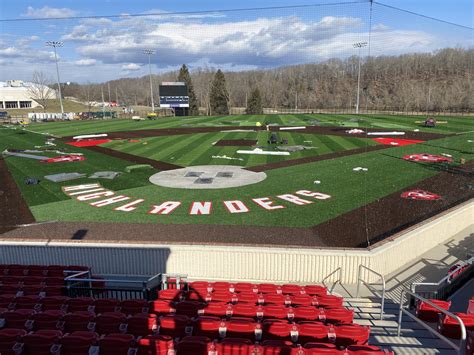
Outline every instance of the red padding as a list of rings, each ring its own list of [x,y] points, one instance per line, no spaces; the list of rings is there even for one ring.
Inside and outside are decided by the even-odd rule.
[[[96,146],[102,144],[107,143],[111,141],[110,139],[98,139],[100,140],[92,139],[86,139],[88,140],[83,140],[71,142],[67,142],[66,144],[77,147],[85,147]]]
[[[83,161],[87,159],[83,156],[77,155],[62,155],[64,156],[53,157],[55,158],[44,159],[39,162],[44,163],[51,163],[70,162]]]
[[[380,137],[382,138],[373,138],[372,140],[385,145],[399,146],[403,146],[420,143],[425,142],[421,140],[397,139],[398,138],[386,138]]]

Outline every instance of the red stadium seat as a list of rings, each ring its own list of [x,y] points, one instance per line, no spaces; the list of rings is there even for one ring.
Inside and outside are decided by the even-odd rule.
[[[175,313],[175,309],[173,308],[172,301],[168,300],[156,300],[154,301],[150,301],[149,306],[149,312],[161,316],[159,315],[164,315],[168,314]]]
[[[91,332],[74,332],[65,336],[60,340],[61,350],[61,355],[88,355],[91,347],[96,345],[98,341],[99,337],[97,333]]]
[[[43,265],[29,265],[27,268],[27,272],[28,276],[46,276],[48,272],[48,270],[47,266]]]
[[[416,309],[416,314],[418,318],[427,322],[438,322],[441,312],[439,310],[425,302],[418,302]],[[440,307],[446,310],[449,310],[451,303],[450,301],[445,301],[433,299],[430,299],[431,302]]]
[[[23,285],[22,289],[21,287],[21,291],[22,291],[24,296],[45,296],[46,294],[45,290],[45,286],[41,285]]]
[[[348,324],[352,324],[354,317],[354,310],[350,310],[343,307],[339,308],[319,309],[319,320],[323,321],[330,324],[341,324],[339,323]]]
[[[221,318],[232,315],[232,309],[233,309],[232,305],[226,304],[228,303],[215,302],[211,302],[206,306],[198,311],[199,315],[204,316],[216,316]]]
[[[99,355],[128,355],[130,349],[133,345],[134,338],[133,335],[127,334],[111,334],[99,340]]]
[[[16,284],[5,284],[0,286],[0,296],[3,295],[12,295],[16,296],[16,295],[20,296],[23,295],[22,291],[23,285],[22,283],[18,283]]]
[[[57,345],[62,336],[62,332],[58,330],[40,330],[34,333],[26,335],[22,338],[23,348],[22,355],[50,355],[55,352],[52,351],[53,347],[59,348]]]
[[[271,344],[265,345],[266,344],[262,345],[259,354],[270,355],[302,355],[304,354],[304,350],[298,347],[294,347],[289,345],[275,345]]]
[[[339,350],[335,349],[325,348],[309,348],[304,350],[304,355],[346,355],[348,354],[344,351]]]
[[[129,300],[123,300],[120,304],[120,311],[128,315],[132,314],[141,313],[146,313],[150,311],[151,312],[149,303],[145,300],[139,299],[131,299]]]
[[[200,309],[201,309],[205,308],[205,303],[200,302],[196,301],[180,301],[182,302],[178,302],[174,303],[174,308],[176,309],[176,313],[185,315],[191,318],[197,316]]]
[[[234,292],[239,293],[258,293],[258,286],[254,284],[250,283],[243,282],[239,282],[234,284]]]
[[[60,277],[50,277],[48,276],[45,280],[46,285],[49,286],[64,286],[64,278]]]
[[[64,322],[63,326],[64,332],[70,333],[76,331],[93,331],[95,324],[94,322],[95,318],[94,314],[86,311],[78,311],[73,313],[67,314],[64,317]]]
[[[243,317],[256,318],[257,316],[257,306],[254,304],[243,303],[241,304],[238,303],[232,307],[232,316],[235,317]]]
[[[95,330],[98,334],[105,335],[113,333],[124,333],[126,328],[125,325],[126,319],[126,315],[120,312],[104,312],[96,317],[96,325]]]
[[[312,306],[313,304],[313,297],[306,294],[299,294],[295,295],[292,295],[290,296],[291,306]]]
[[[215,317],[201,316],[203,317],[198,317],[194,323],[193,334],[197,336],[205,336],[210,338],[217,339],[220,337],[224,336],[225,322],[221,321],[219,318]]]
[[[207,355],[211,349],[212,349],[213,345],[210,340],[204,337],[186,337],[176,345],[177,354],[182,355]]]
[[[334,327],[336,336],[336,346],[346,347],[352,345],[363,345],[367,344],[369,338],[370,332],[370,326],[363,326],[356,324],[350,325],[341,325]]]
[[[14,294],[0,294],[0,307],[3,308],[13,308],[16,295]]]
[[[264,304],[264,299],[263,295],[251,292],[247,292],[243,293],[238,293],[236,297],[236,302],[239,303],[261,304]]]
[[[262,307],[263,311],[263,318],[266,319],[272,318],[277,319],[288,319],[288,310],[290,310],[283,305],[268,305]]]
[[[310,342],[328,342],[332,336],[330,333],[330,329],[325,325],[321,323],[315,322],[303,322],[298,325],[298,343],[303,344]]]
[[[158,317],[154,314],[143,313],[139,313],[132,316],[127,319],[127,328],[126,332],[135,336],[135,337],[140,336],[145,336],[153,334],[158,330]]]
[[[281,294],[265,294],[263,298],[266,305],[270,304],[283,305],[289,305],[291,304],[291,300],[290,296]]]
[[[40,303],[43,311],[50,310],[66,310],[67,308],[67,302],[69,301],[69,297],[63,296],[48,296],[43,298],[42,298]]]
[[[48,286],[48,285],[44,287],[43,292],[44,292],[46,296],[62,296],[64,287],[59,285]]]
[[[189,322],[189,318],[184,315],[169,315],[167,316],[163,316],[160,318],[159,331],[159,335],[169,335],[173,337],[183,337],[187,335],[190,335],[190,331],[188,330]]]
[[[98,299],[94,301],[94,310],[96,314],[107,312],[114,312],[118,310],[119,302],[118,300],[105,298],[106,299]]]
[[[41,276],[28,276],[23,279],[23,283],[26,285],[46,285],[46,283],[47,277]]]
[[[327,294],[327,290],[326,287],[318,285],[308,285],[304,287],[305,293],[311,296],[323,296]]]
[[[32,315],[36,312],[34,310],[26,309],[20,309],[20,310],[4,312],[2,316],[4,321],[3,327],[9,328],[24,329],[31,330],[33,323],[31,320]],[[0,325],[1,326],[2,321]]]
[[[20,296],[22,297],[17,297],[14,302],[15,304],[15,309],[33,309],[37,310],[37,311],[41,309],[41,298],[38,296]]]
[[[440,319],[438,326],[438,331],[445,336],[456,339],[460,339],[461,335],[461,330],[459,325],[455,319],[450,317],[445,316]],[[468,314],[464,313],[454,312],[454,315],[458,316],[463,322],[466,330],[470,331],[474,331],[474,314]]]
[[[225,322],[225,337],[238,338],[244,338],[248,339],[255,340],[257,331],[261,327],[256,322],[248,319],[231,318],[231,319]]]
[[[343,305],[343,298],[341,297],[336,296],[332,295],[326,295],[324,296],[320,296],[316,297],[317,302],[317,306],[327,308],[342,307]]]
[[[287,340],[296,341],[298,333],[298,329],[297,325],[288,323],[284,321],[278,320],[265,320],[262,325],[263,339],[266,340]]]
[[[5,355],[15,355],[18,353],[14,351],[15,344],[20,343],[21,338],[28,333],[23,329],[19,329],[9,328],[7,329],[0,329],[0,354]]]
[[[13,276],[4,275],[0,276],[0,282],[2,285],[13,284],[23,284],[24,276]]]
[[[168,289],[166,290],[160,290],[158,293],[158,298],[161,300],[171,300],[176,302],[180,301],[184,299],[184,291],[179,289]]]
[[[67,302],[67,311],[70,312],[85,311],[94,312],[94,299],[93,299],[89,297],[82,297],[78,298],[70,298]]]
[[[161,335],[151,335],[140,339],[138,343],[138,348],[137,355],[167,355],[170,350],[171,352],[174,348],[173,338],[169,336]]]
[[[216,291],[206,296],[206,300],[208,301],[217,302],[235,303],[238,299],[237,294],[232,293],[229,291]]]
[[[66,268],[66,266],[60,265],[49,265],[47,268],[47,276],[50,277],[65,277],[64,271]]]
[[[304,346],[305,349],[330,349],[332,350],[337,349],[336,345],[331,343],[313,342],[307,342]]]
[[[301,321],[313,321],[319,319],[319,311],[314,307],[296,307],[298,308],[290,308],[288,314],[290,321],[291,319],[298,322]]]
[[[268,294],[276,294],[281,293],[281,287],[277,285],[273,284],[260,284],[256,287],[258,287],[259,293]]]
[[[348,355],[393,355],[393,352],[388,352],[381,349],[380,347],[368,345],[357,345],[353,346],[349,346],[346,350]]]
[[[41,330],[45,329],[50,330],[55,330],[60,329],[61,322],[65,314],[63,311],[57,310],[50,310],[39,313],[33,314],[31,319],[33,320],[33,330]]]
[[[304,292],[304,287],[294,284],[285,284],[281,286],[282,292],[283,294],[294,295],[298,295]]]
[[[213,292],[234,292],[234,285],[228,282],[212,282]]]
[[[8,275],[13,276],[25,276],[27,273],[27,268],[25,265],[21,265],[11,264],[12,265],[8,265]]]
[[[195,290],[200,290],[205,289],[207,294],[213,291],[213,288],[212,283],[210,283],[206,281],[193,281],[195,282],[188,283],[188,289],[190,290],[197,289]]]

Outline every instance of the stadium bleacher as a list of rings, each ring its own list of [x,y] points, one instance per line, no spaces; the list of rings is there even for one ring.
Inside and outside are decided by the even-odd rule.
[[[302,286],[293,284],[282,285],[199,281],[187,283],[180,289],[172,288],[157,291],[152,300],[104,298],[90,297],[67,297],[65,277],[72,275],[85,278],[92,276],[90,268],[83,266],[0,265],[0,351],[1,355],[16,354],[111,354],[115,355],[128,354],[317,354],[387,354],[382,349],[368,344],[370,327],[353,323],[354,311],[343,307],[343,298],[328,294],[325,287],[317,285]]]

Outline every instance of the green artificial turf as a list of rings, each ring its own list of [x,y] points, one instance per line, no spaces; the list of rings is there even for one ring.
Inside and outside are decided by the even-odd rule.
[[[120,193],[135,198],[143,198],[147,201],[132,212],[124,213],[112,210],[121,203],[98,209],[72,199],[33,207],[32,211],[38,220],[93,221],[178,224],[219,224],[304,227],[318,224],[412,185],[439,172],[433,165],[409,162],[402,159],[404,155],[417,153],[450,154],[457,162],[462,157],[469,161],[474,159],[473,145],[474,133],[449,137],[420,144],[398,147],[312,163],[267,171],[268,178],[260,183],[232,189],[208,190],[188,190],[167,188],[149,185],[121,190]],[[310,205],[299,206],[276,198],[281,194],[294,193],[299,190],[309,190],[330,194],[332,198],[324,201],[316,200]],[[152,205],[158,205],[165,201],[181,201],[183,205],[169,215],[153,215],[147,214]],[[192,216],[188,214],[190,204],[194,201],[212,201],[214,206],[211,215]],[[223,200],[241,200],[251,209],[249,213],[229,214],[222,204]],[[251,198],[268,197],[287,208],[271,211],[264,210],[251,201]],[[354,167],[366,167],[368,172],[353,172]],[[314,184],[314,180],[320,180],[321,184]]]
[[[474,117],[466,116],[437,116],[438,121],[444,121],[448,123],[440,123],[434,128],[424,128],[419,122],[424,120],[425,116],[370,115],[332,114],[294,114],[292,115],[244,115],[209,117],[205,116],[195,117],[181,117],[161,118],[157,120],[134,121],[130,119],[94,121],[78,121],[41,123],[31,124],[28,129],[37,132],[50,134],[56,136],[67,136],[83,134],[103,133],[121,131],[178,127],[235,126],[254,126],[258,122],[265,124],[277,124],[281,126],[288,126],[313,125],[346,127],[399,129],[410,130],[417,129],[421,131],[437,133],[453,133],[474,131]]]
[[[40,147],[47,149],[57,149],[66,153],[83,153],[87,160],[78,162],[46,164],[36,160],[18,157],[6,156],[5,160],[25,199],[30,207],[70,199],[62,192],[61,187],[65,185],[94,182],[95,180],[84,178],[66,182],[55,183],[44,179],[44,175],[75,172],[89,174],[99,171],[111,171],[124,172],[126,166],[133,165],[133,163],[90,151],[86,149],[69,146],[59,141],[53,141],[57,146],[45,146],[47,137],[20,129],[10,129],[2,128],[0,132],[0,151],[7,149],[25,149],[36,150]],[[103,185],[111,189],[118,190],[148,185],[148,177],[156,172],[155,168],[147,171],[137,171],[130,174],[124,173],[119,177],[113,180],[99,179]],[[24,180],[31,177],[37,178],[42,181],[37,185],[25,185]],[[54,157],[60,155],[52,152],[45,152],[37,155]]]
[[[248,167],[258,165],[320,155],[347,150],[377,145],[373,140],[354,137],[329,136],[291,132],[278,132],[278,140],[288,140],[288,146],[300,145],[310,148],[301,151],[291,152],[289,156],[251,155],[237,153],[238,150],[252,150],[256,147],[244,146],[218,146],[212,145],[220,140],[257,140],[257,146],[266,151],[279,151],[276,146],[268,144],[269,132],[262,131],[258,132],[217,132],[169,136],[161,136],[143,139],[131,142],[127,140],[116,140],[103,145],[105,147],[135,155],[184,166],[209,165],[235,165]],[[286,145],[278,145],[284,147]]]

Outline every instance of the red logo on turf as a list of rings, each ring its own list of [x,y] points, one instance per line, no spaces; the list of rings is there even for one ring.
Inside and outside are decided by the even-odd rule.
[[[421,200],[436,200],[441,199],[441,196],[427,191],[421,190],[411,190],[405,192],[401,194],[401,197],[406,199]]]
[[[420,153],[422,154],[417,154],[407,155],[403,157],[404,160],[420,162],[437,163],[449,163],[454,162],[452,158],[439,155],[435,155],[424,153]]]
[[[69,162],[84,161],[85,159],[85,157],[80,155],[62,155],[64,156],[60,156],[52,158],[44,159],[39,162],[46,163],[50,163]]]

